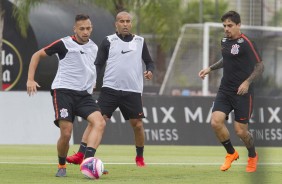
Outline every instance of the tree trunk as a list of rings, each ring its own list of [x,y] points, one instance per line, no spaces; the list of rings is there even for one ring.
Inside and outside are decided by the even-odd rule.
[[[3,81],[2,76],[3,78],[2,66],[4,61],[2,61],[2,54],[3,38],[4,22],[4,6],[3,8],[4,2],[1,0],[0,3],[0,62],[1,60],[0,65],[0,91],[4,90],[3,89],[3,83],[2,79]]]

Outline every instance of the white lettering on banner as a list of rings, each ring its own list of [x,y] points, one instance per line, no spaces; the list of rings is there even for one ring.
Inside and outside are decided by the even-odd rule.
[[[5,50],[2,50],[1,55],[2,55],[1,59],[1,63],[3,66],[7,65],[8,66],[12,66],[14,64],[13,61],[13,55],[10,53],[6,55],[5,54]]]
[[[147,114],[147,108],[143,108],[144,116],[147,117],[148,112]],[[143,120],[143,123],[147,123],[145,124],[149,123],[149,120],[146,118],[143,118],[142,122]]]
[[[160,107],[161,112],[164,114],[164,117],[161,122],[164,123],[168,123],[168,122],[172,123],[176,123],[176,121],[173,116],[172,114],[174,110],[174,107],[169,107],[171,108],[167,109],[164,107]],[[157,107],[152,107],[152,117],[149,119],[152,119],[153,123],[157,124],[158,123],[159,123],[158,119],[158,114]],[[146,118],[143,118],[143,123],[150,123],[150,121],[148,119],[148,111],[146,107],[144,107],[143,110],[144,114]]]
[[[152,107],[152,108],[153,122],[156,123],[158,123],[157,108],[156,107]]]
[[[143,122],[146,124],[152,123],[156,124],[161,123],[165,124],[166,123],[180,123],[178,119],[184,119],[184,122],[188,124],[191,123],[201,123],[199,124],[207,123],[207,124],[211,122],[212,107],[208,112],[202,107],[197,107],[194,111],[189,107],[184,107],[184,114],[179,112],[174,114],[175,106],[171,106],[169,107],[151,107],[151,109],[143,107],[144,114],[146,118],[143,118]],[[255,109],[249,122],[252,124],[258,122],[253,120],[256,116],[259,123],[282,123],[280,116],[281,108],[279,107],[260,107]],[[115,123],[119,122],[124,123],[126,122],[121,113],[119,107],[111,118],[111,123]],[[232,124],[234,120],[234,112],[229,113],[227,123]],[[174,115],[177,115],[177,120],[175,119]],[[184,117],[178,117],[182,115]],[[162,119],[159,117],[163,117]]]
[[[167,109],[164,107],[159,108],[161,109],[165,116],[162,121],[162,123],[167,123],[167,122],[169,119],[171,123],[176,123],[176,122],[172,115],[171,116],[172,111],[173,113],[174,107],[170,107],[169,110],[165,110]]]
[[[145,135],[146,140],[149,141],[177,141],[179,138],[177,131],[177,129],[144,129]]]
[[[119,108],[117,108],[116,111],[119,112],[120,116],[120,119],[121,123],[125,123],[126,122]],[[113,117],[113,116],[112,115],[112,117]]]
[[[268,110],[271,114],[271,116],[269,120],[267,121],[270,123],[271,123],[275,120],[277,123],[281,123],[281,121],[279,117],[278,118],[277,114],[280,110],[280,107],[276,107],[274,111],[271,107],[266,108],[268,109]]]
[[[3,70],[3,75],[2,76],[4,77],[2,78],[3,82],[10,82],[11,80],[11,72],[9,70],[5,70],[4,72]]]
[[[249,130],[252,134],[256,140],[262,140],[271,141],[278,140],[282,140],[282,129],[280,128],[274,129],[276,128],[270,128],[272,129],[267,128],[265,129],[251,129]]]
[[[13,66],[14,64],[13,59],[13,55],[10,53],[6,55],[5,50],[2,50],[1,55],[1,65],[4,66]],[[7,83],[11,82],[11,71],[10,71],[6,69],[6,70],[3,71],[2,76],[2,81]]]
[[[188,123],[190,123],[190,115],[193,121],[196,121],[198,118],[198,122],[200,123],[203,123],[203,117],[202,108],[200,107],[197,108],[194,114],[191,111],[189,107],[184,107],[185,118],[185,122]]]
[[[259,110],[259,120],[260,122],[264,122],[264,109],[263,108],[259,108],[258,112]]]
[[[212,108],[210,108],[208,115],[206,119],[206,123],[210,123],[211,122]]]

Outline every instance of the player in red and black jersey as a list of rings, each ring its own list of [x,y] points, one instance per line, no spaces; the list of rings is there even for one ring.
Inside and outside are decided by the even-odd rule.
[[[221,42],[222,52],[222,59],[211,66],[200,71],[199,75],[202,79],[213,70],[223,68],[223,75],[219,89],[213,106],[211,124],[216,136],[226,149],[227,153],[224,164],[219,168],[223,171],[227,171],[231,166],[231,163],[239,158],[239,154],[238,153],[231,144],[229,132],[225,125],[225,120],[230,112],[234,110],[235,119],[234,126],[236,133],[244,143],[248,151],[248,163],[246,169],[247,172],[255,172],[257,167],[258,155],[255,149],[253,136],[248,130],[248,124],[252,113],[254,92],[253,85],[254,80],[260,77],[263,72],[264,66],[255,46],[253,42],[245,35],[241,33],[240,28],[241,24],[240,15],[234,11],[229,11],[223,15],[221,19],[223,23],[225,35]]]

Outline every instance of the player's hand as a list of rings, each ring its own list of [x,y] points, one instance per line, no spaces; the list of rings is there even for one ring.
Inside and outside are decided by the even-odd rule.
[[[239,87],[237,93],[239,95],[244,95],[248,93],[248,91],[250,83],[246,80],[246,81],[243,82]]]
[[[37,87],[40,87],[37,82],[36,82],[33,80],[28,80],[26,86],[27,84],[27,92],[29,96],[32,96],[37,93]]]
[[[145,71],[144,74],[145,79],[147,80],[151,80],[153,77],[153,73],[150,71]]]
[[[209,67],[208,68],[201,70],[198,74],[199,77],[203,79],[204,79],[207,74],[209,74],[209,73],[211,70]]]

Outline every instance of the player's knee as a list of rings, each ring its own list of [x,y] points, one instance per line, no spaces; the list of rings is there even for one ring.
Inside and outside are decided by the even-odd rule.
[[[142,121],[137,121],[137,122],[132,124],[132,126],[135,130],[139,131],[137,130],[142,130],[143,129],[143,125]]]
[[[72,134],[71,131],[62,131],[61,134],[62,139],[66,140],[64,141],[69,141],[71,137]]]
[[[224,122],[221,122],[223,121],[215,116],[212,116],[211,123],[211,125],[213,129],[221,129]]]
[[[211,121],[211,127],[214,129],[218,129],[219,127],[217,122],[213,121]]]
[[[241,137],[245,137],[248,133],[246,130],[239,128],[235,128],[235,132],[237,136]]]
[[[101,121],[96,122],[95,127],[99,129],[101,131],[105,129],[106,125],[106,123],[104,119],[99,120]]]

